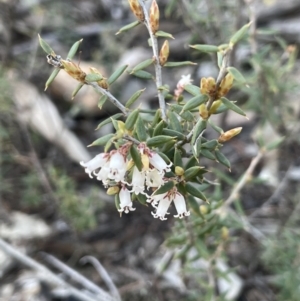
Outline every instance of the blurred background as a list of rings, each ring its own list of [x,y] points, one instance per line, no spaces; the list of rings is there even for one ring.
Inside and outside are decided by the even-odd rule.
[[[104,288],[104,282],[92,265],[83,265],[78,262],[84,255],[92,255],[101,262],[118,288],[123,300],[197,300],[278,301],[299,300],[300,258],[299,220],[300,142],[299,130],[300,62],[298,51],[300,43],[300,0],[223,0],[157,0],[160,10],[160,29],[172,34],[176,39],[170,41],[170,61],[194,61],[197,65],[178,68],[163,68],[163,81],[173,91],[182,75],[190,74],[194,85],[199,85],[201,77],[218,76],[216,56],[193,51],[188,45],[195,44],[219,45],[228,42],[233,33],[251,19],[256,25],[253,32],[236,47],[231,58],[232,64],[243,73],[250,87],[236,86],[230,93],[230,99],[235,99],[247,113],[249,121],[232,112],[213,116],[215,124],[227,130],[241,125],[243,132],[226,144],[222,150],[231,162],[231,173],[208,160],[202,163],[211,171],[211,179],[221,184],[205,193],[213,199],[225,200],[260,149],[273,143],[279,147],[266,152],[232,206],[237,213],[259,231],[260,237],[253,236],[238,223],[229,219],[226,226],[231,235],[223,251],[220,272],[214,275],[214,300],[208,292],[205,264],[175,259],[171,262],[172,254],[183,247],[173,241],[179,224],[171,216],[164,222],[152,218],[149,207],[136,204],[137,210],[120,218],[112,197],[108,196],[100,182],[91,180],[78,162],[87,161],[103,150],[99,147],[86,147],[96,139],[112,131],[111,124],[94,131],[100,122],[119,111],[107,101],[102,109],[98,108],[99,95],[90,87],[83,87],[72,101],[71,96],[78,83],[62,71],[45,92],[45,83],[53,70],[38,42],[38,34],[51,45],[55,52],[65,58],[74,42],[83,38],[78,54],[73,59],[84,70],[95,67],[108,77],[117,67],[127,64],[131,67],[153,56],[148,44],[148,33],[143,25],[116,36],[118,29],[135,20],[127,1],[109,0],[0,0],[0,237],[8,241],[18,250],[48,266],[42,252],[53,255]],[[81,300],[60,292],[41,279],[38,273],[0,251],[0,300]],[[124,104],[136,90],[147,88],[141,99],[143,109],[157,108],[155,83],[124,74],[109,91]],[[222,284],[222,278],[234,277],[230,286]],[[167,262],[167,269],[160,269]],[[160,47],[164,40],[159,39]]]

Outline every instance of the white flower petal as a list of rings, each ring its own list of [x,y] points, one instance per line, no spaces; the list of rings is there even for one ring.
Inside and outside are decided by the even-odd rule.
[[[156,212],[151,212],[151,213],[154,217],[155,218],[160,218],[162,220],[166,220],[165,215],[170,213],[167,212],[167,211],[172,201],[167,197],[161,198],[166,195],[161,193],[159,203],[157,207],[156,208]]]
[[[163,174],[162,174],[156,169],[152,169],[146,173],[146,185],[148,189],[152,187],[156,187],[159,188],[163,185],[164,185],[166,181],[163,178]]]
[[[175,197],[174,199],[174,203],[177,211],[177,215],[174,215],[174,217],[183,218],[185,216],[189,216],[190,214],[190,213],[186,208],[186,203],[184,198],[183,195],[177,192]]]
[[[125,212],[126,214],[130,212],[131,211],[135,211],[133,210],[137,209],[132,207],[131,195],[128,189],[124,187],[120,190],[119,194],[120,204],[120,209],[117,210],[120,212]]]
[[[107,161],[108,156],[107,155],[106,153],[101,153],[89,161],[85,163],[82,160],[80,163],[81,166],[85,167],[85,172],[89,174],[90,178],[93,178],[91,174],[92,174],[92,172],[102,167]]]
[[[151,152],[150,156],[149,157],[150,164],[156,168],[160,173],[162,173],[166,171],[170,171],[171,170],[170,167],[172,166],[172,162],[168,165],[161,157],[161,156],[154,152]]]
[[[108,176],[109,179],[114,180],[117,182],[123,182],[126,180],[124,179],[126,172],[127,168],[127,164],[126,160],[119,152],[115,152],[111,157],[110,160],[110,164],[109,166],[110,170]]]

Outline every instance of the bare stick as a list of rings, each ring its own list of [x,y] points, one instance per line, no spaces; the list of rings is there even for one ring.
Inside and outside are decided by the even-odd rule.
[[[158,92],[159,106],[161,110],[161,115],[162,119],[166,121],[167,118],[166,113],[166,106],[165,99],[161,90],[159,89],[162,85],[162,68],[159,62],[158,45],[156,36],[153,34],[151,30],[149,17],[147,9],[144,3],[144,0],[140,0],[139,2],[143,10],[145,18],[144,23],[149,33],[151,41],[153,53],[153,55],[155,59],[154,63],[155,71],[155,78],[157,90]]]
[[[103,95],[107,96],[109,100],[110,101],[118,108],[119,108],[122,113],[126,116],[128,115],[128,112],[125,106],[111,94],[108,90],[104,89],[97,85],[97,83],[91,82],[85,84],[92,86],[96,91],[97,91]]]
[[[121,298],[117,288],[116,287],[111,278],[105,269],[101,264],[95,257],[91,256],[85,256],[79,261],[82,263],[90,262],[94,267],[105,283],[109,290],[112,296],[114,296],[117,301],[121,301]]]
[[[112,300],[112,299],[107,292],[106,292],[88,279],[80,274],[76,271],[65,264],[53,256],[49,254],[42,252],[42,254],[46,261],[73,279],[82,285],[86,288],[94,293],[95,293],[104,300]]]
[[[108,299],[106,298],[92,297],[71,286],[48,269],[43,265],[34,260],[26,255],[22,253],[0,238],[0,249],[10,256],[14,258],[25,265],[38,272],[42,275],[45,282],[49,282],[57,286],[62,287],[68,290],[70,294],[76,297],[80,300],[85,301],[113,301],[112,297]]]
[[[234,202],[238,195],[240,191],[251,177],[253,173],[255,168],[262,158],[263,157],[263,153],[264,152],[260,151],[259,152],[252,160],[249,166],[244,174],[232,191],[230,195],[226,200],[223,205],[224,207],[228,207]]]

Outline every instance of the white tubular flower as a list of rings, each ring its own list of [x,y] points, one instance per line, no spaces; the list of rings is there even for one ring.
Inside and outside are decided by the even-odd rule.
[[[81,166],[85,167],[85,172],[88,173],[90,178],[93,178],[92,173],[94,171],[104,166],[104,165],[107,161],[108,155],[107,153],[101,153],[86,163],[85,164],[82,160],[80,163]]]
[[[164,183],[165,185],[165,181],[163,178],[163,174],[162,174],[156,169],[152,169],[146,173],[146,184],[147,188],[154,187],[160,188]]]
[[[183,195],[178,192],[177,192],[175,197],[174,199],[174,203],[177,211],[177,215],[174,215],[174,217],[182,219],[184,216],[188,216],[190,215],[190,211],[187,211],[186,207],[186,203],[184,198]]]
[[[108,178],[117,182],[124,182],[124,178],[126,171],[127,164],[126,160],[123,155],[122,155],[117,151],[111,156],[110,161],[109,169],[110,169],[108,176]]]
[[[132,178],[132,183],[129,185],[133,186],[132,190],[130,190],[130,192],[134,192],[137,195],[141,193],[144,194],[145,186],[145,181],[146,175],[144,171],[139,171],[137,167],[135,166],[134,166]]]
[[[156,196],[153,197],[153,202],[159,202],[157,207],[156,208],[156,212],[151,212],[154,218],[159,218],[162,220],[168,220],[165,217],[166,214],[170,214],[167,211],[172,201],[169,197],[165,196],[168,194],[166,193],[164,194],[163,194]],[[155,206],[154,204],[153,206]],[[157,197],[159,198],[156,198]]]
[[[98,173],[94,172],[95,176],[97,176],[97,180],[102,181],[104,185],[107,185],[108,183],[108,177],[110,170],[109,165],[110,167],[110,163],[109,161],[104,164],[104,165]]]
[[[172,166],[172,162],[168,165],[161,157],[161,156],[154,152],[150,152],[149,160],[151,165],[155,167],[160,173],[163,173],[167,171],[167,172],[171,170],[170,167]]]
[[[124,187],[120,190],[119,194],[120,204],[120,209],[117,210],[120,212],[124,212],[127,214],[131,211],[133,211],[137,208],[133,208],[132,205],[133,205],[131,199],[131,195],[128,189]]]

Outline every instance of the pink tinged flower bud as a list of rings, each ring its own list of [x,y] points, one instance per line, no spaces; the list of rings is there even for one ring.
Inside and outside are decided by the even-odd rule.
[[[155,168],[161,173],[168,172],[172,169],[169,168],[172,166],[172,162],[168,165],[157,153],[153,152],[151,152],[149,158],[150,164]]]
[[[86,163],[85,164],[82,160],[80,163],[81,166],[85,167],[85,172],[88,173],[90,178],[92,178],[94,177],[90,174],[94,171],[104,166],[107,161],[107,157],[108,157],[106,153],[102,153],[96,156],[92,159]]]
[[[161,194],[160,197],[158,205],[156,208],[156,212],[151,212],[151,213],[154,217],[155,218],[159,218],[162,220],[168,220],[165,217],[166,214],[170,214],[167,211],[172,201],[168,197],[164,197],[167,195],[165,194]]]
[[[117,151],[111,156],[110,161],[109,169],[110,169],[108,176],[108,178],[117,182],[124,182],[124,178],[126,171],[127,163],[124,157]]]
[[[189,77],[191,77],[189,73],[188,75],[182,75],[180,80],[179,80],[177,84],[176,89],[174,92],[175,97],[177,98],[182,94],[184,90],[184,86],[190,84],[193,80]]]
[[[182,219],[185,216],[189,216],[190,214],[190,213],[186,208],[186,203],[184,198],[181,194],[177,192],[175,197],[174,199],[174,203],[177,211],[177,215],[174,215],[174,217]]]
[[[120,204],[120,209],[117,210],[120,212],[124,212],[127,214],[130,212],[128,211],[133,211],[137,209],[132,207],[131,195],[129,191],[126,187],[123,187],[120,192],[119,194]]]
[[[164,183],[165,185],[165,181],[163,178],[163,174],[162,174],[156,169],[151,169],[150,171],[146,173],[146,185],[148,189],[152,187],[160,188]]]
[[[145,186],[145,180],[146,176],[144,171],[140,172],[136,166],[134,166],[132,178],[132,183],[129,185],[133,186],[132,190],[130,190],[130,192],[134,192],[137,195],[141,193],[144,194]]]

